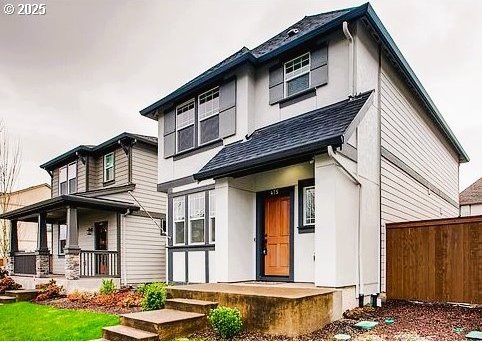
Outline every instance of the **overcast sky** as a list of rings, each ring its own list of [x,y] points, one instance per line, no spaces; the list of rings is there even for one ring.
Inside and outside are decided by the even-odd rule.
[[[80,144],[96,144],[124,131],[156,135],[156,122],[139,116],[139,110],[159,99],[242,47],[253,48],[307,15],[359,5],[364,1],[300,1],[190,1],[118,0],[46,1],[47,14],[42,16],[5,15],[3,9],[5,4],[19,2],[0,0],[0,118],[5,121],[11,137],[20,141],[22,148],[22,169],[18,188],[50,181],[49,175],[38,167],[42,163]],[[471,158],[471,162],[460,167],[460,190],[482,176],[482,108],[481,104],[482,48],[482,1],[375,0],[371,2],[377,13]],[[34,3],[39,1],[20,1]]]

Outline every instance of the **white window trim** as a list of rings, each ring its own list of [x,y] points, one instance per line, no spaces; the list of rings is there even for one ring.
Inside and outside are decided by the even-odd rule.
[[[219,139],[219,138],[210,140],[203,143],[201,143],[201,122],[206,120],[217,115],[219,115],[219,107],[218,105],[218,110],[213,112],[208,116],[201,118],[198,112],[198,125],[197,129],[198,133],[198,146],[202,146],[210,143],[214,141]],[[204,92],[197,97],[198,101],[197,99],[198,109],[200,106],[200,100],[201,96],[217,89],[218,91],[218,100],[219,98],[219,86],[218,86]]]
[[[67,185],[67,194],[71,194],[70,184],[70,180],[75,179],[76,181],[76,189],[78,192],[77,174],[77,170],[76,168],[76,173],[75,177],[71,178],[69,176],[69,168],[70,166],[75,164],[77,168],[77,162],[73,162],[59,168],[58,188],[58,195],[62,195],[61,192],[61,186],[60,173],[62,169],[65,169],[66,175],[66,179],[65,181]]]
[[[59,224],[58,226],[57,235],[57,255],[65,255],[65,251],[62,252],[61,249],[61,241],[64,240],[66,241],[66,245],[67,243],[67,226],[63,224]],[[65,227],[66,232],[66,236],[65,239],[61,239],[60,237],[60,233],[61,227]]]
[[[179,196],[181,197],[177,197],[173,198],[173,209],[174,207],[174,202],[179,199],[183,199],[182,200],[184,204],[183,209],[184,214],[182,219],[177,219],[174,215],[174,208],[173,211],[173,245],[179,246],[180,245],[185,245],[186,243],[185,238],[186,240],[186,233],[185,235],[186,227],[186,216],[185,218],[186,201],[184,196]],[[176,223],[179,223],[177,222],[182,222],[184,226],[184,241],[182,242],[177,242],[176,235],[177,237],[176,230]]]
[[[176,130],[175,141],[175,145],[176,153],[180,153],[183,152],[188,151],[195,148],[195,138],[194,136],[193,142],[193,146],[190,148],[183,150],[179,150],[178,140],[179,131],[189,127],[191,126],[195,126],[196,121],[196,115],[195,98],[191,98],[191,99],[177,106],[176,105],[175,114],[175,124]],[[193,116],[193,120],[191,124],[184,125],[180,127],[178,125],[178,109],[185,106],[190,104],[192,102],[194,106],[193,108],[194,114]],[[195,127],[193,128],[196,129]]]
[[[291,80],[302,76],[306,74],[310,75],[309,76],[309,81],[308,88],[306,89],[310,89],[311,85],[311,57],[310,52],[307,52],[292,59],[284,63],[283,69],[284,77],[284,97],[288,97],[288,90],[287,83]],[[289,77],[287,77],[286,70],[286,65],[292,62],[297,59],[306,56],[304,55],[308,55],[308,66],[307,70],[297,75]],[[302,90],[298,92],[290,95],[289,96],[293,96],[305,90]]]
[[[303,212],[301,213],[303,216],[303,226],[315,226],[316,223],[316,215],[314,219],[315,221],[314,223],[307,223],[306,220],[306,190],[309,189],[315,189],[315,186],[313,185],[310,186],[307,186],[303,187],[302,192],[302,197],[303,195],[302,202],[303,200],[302,204]]]
[[[205,192],[199,192],[201,193],[197,193],[189,194],[188,197],[188,218],[187,216],[188,224],[188,245],[204,245],[206,240],[206,211],[205,196]],[[193,220],[191,220],[190,209],[191,202],[190,201],[190,197],[194,195],[199,195],[197,194],[202,194],[204,208],[202,217],[196,218]],[[204,237],[202,242],[192,242],[191,240],[192,236],[191,229],[192,228],[191,223],[193,221],[200,221],[201,219],[204,223],[204,230],[203,235]]]
[[[214,196],[214,203],[216,203],[216,197],[215,190],[211,190],[208,192],[209,202],[208,228],[209,230],[209,243],[214,244],[215,242],[216,241],[212,239],[212,233],[211,220],[212,218],[216,219],[216,204],[214,204],[214,214],[212,214],[212,210],[211,205],[212,205],[211,196]]]
[[[115,181],[115,157],[114,152],[112,152],[105,154],[103,157],[103,182],[105,183]],[[112,179],[107,180],[106,178],[107,174],[106,170],[108,169],[107,166],[106,160],[109,155],[112,155],[112,176],[113,174]]]

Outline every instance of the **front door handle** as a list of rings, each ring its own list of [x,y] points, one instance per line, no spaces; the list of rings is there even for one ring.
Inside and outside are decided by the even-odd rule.
[[[267,235],[265,235],[264,240],[263,249],[262,251],[263,255],[267,255]]]

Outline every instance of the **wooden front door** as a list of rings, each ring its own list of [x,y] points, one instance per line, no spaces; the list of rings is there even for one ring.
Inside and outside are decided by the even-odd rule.
[[[269,197],[264,200],[264,239],[264,276],[281,276],[286,277],[290,275],[290,196],[279,196],[275,197]]]
[[[95,246],[95,251],[106,251],[108,248],[107,242],[108,236],[108,224],[107,220],[102,222],[97,222],[94,224]],[[108,275],[108,254],[95,253],[95,263],[96,275]]]

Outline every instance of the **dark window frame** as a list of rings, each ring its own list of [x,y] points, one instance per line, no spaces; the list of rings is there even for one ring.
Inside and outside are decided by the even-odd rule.
[[[304,188],[308,187],[315,186],[315,181],[314,177],[309,179],[299,180],[298,183],[298,233],[314,233],[315,228],[315,224],[311,225],[304,225]]]

